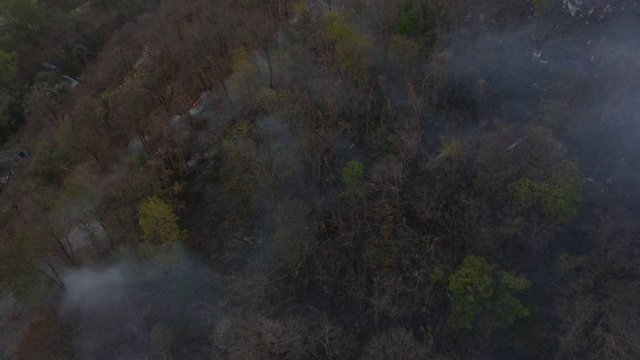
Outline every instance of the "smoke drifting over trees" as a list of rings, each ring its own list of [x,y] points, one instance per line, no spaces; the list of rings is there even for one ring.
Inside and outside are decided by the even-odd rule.
[[[156,356],[167,356],[172,352],[180,358],[204,358],[209,346],[208,334],[212,331],[214,319],[222,312],[221,299],[222,287],[208,268],[185,259],[167,265],[131,263],[124,262],[107,268],[87,268],[68,273],[63,279],[68,288],[62,298],[61,310],[63,318],[70,317],[77,325],[75,329],[74,346],[77,358],[108,359],[134,359],[145,353]],[[188,350],[179,344],[191,344]]]

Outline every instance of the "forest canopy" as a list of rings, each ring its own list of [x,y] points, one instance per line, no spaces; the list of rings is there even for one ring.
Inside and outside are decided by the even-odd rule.
[[[297,0],[142,0],[136,1],[0,0],[0,137],[3,145],[0,172],[0,359],[548,359],[640,359],[638,224],[640,161],[637,156],[640,37],[640,8],[632,1],[594,0],[575,1]]]

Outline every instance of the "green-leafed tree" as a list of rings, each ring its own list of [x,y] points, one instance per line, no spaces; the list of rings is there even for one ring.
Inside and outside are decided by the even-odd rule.
[[[425,21],[423,15],[423,10],[419,1],[413,0],[404,0],[400,7],[400,17],[399,15],[397,30],[399,34],[408,37],[419,37],[425,26]]]
[[[335,52],[339,66],[352,74],[356,79],[363,80],[367,73],[369,67],[372,63],[372,58],[374,42],[374,38],[371,34],[360,32],[353,24],[353,20],[347,13],[336,11],[331,11],[326,15],[325,29],[326,33],[335,46]]]
[[[5,23],[3,31],[5,34],[0,45],[8,45],[14,48],[18,45],[26,45],[37,46],[41,45],[43,37],[47,35],[47,23],[51,14],[51,9],[38,0],[31,0],[27,1],[21,0],[5,0],[0,3],[0,14],[4,19]]]
[[[534,14],[535,16],[539,16],[543,14],[545,12],[551,7],[551,3],[550,0],[533,0]]]
[[[186,231],[181,229],[178,224],[178,217],[173,210],[171,206],[158,197],[152,196],[139,205],[139,224],[142,231],[142,240],[148,243],[165,244],[176,241],[180,241],[186,238]]]
[[[531,284],[526,278],[500,270],[498,266],[488,263],[484,257],[468,255],[458,269],[449,276],[449,289],[451,293],[451,313],[449,319],[449,325],[454,328],[471,328],[478,318],[484,314],[490,317],[495,324],[502,327],[507,327],[517,319],[529,316],[529,310],[514,296],[514,292],[528,288]]]
[[[341,196],[350,197],[348,196],[361,197],[364,195],[365,188],[364,179],[364,164],[360,162],[354,161],[349,161],[342,170],[341,173],[344,185],[344,190],[341,194]]]
[[[512,184],[511,191],[515,201],[521,206],[525,208],[540,208],[547,218],[556,221],[565,221],[574,217],[578,211],[578,206],[581,200],[581,192],[582,186],[580,180],[580,174],[577,165],[570,161],[564,160],[556,169],[551,172],[551,178],[545,182],[537,182],[527,178],[520,179]]]

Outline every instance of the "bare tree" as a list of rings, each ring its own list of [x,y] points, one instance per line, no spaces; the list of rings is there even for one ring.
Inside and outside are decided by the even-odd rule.
[[[54,127],[59,128],[69,110],[68,98],[70,91],[70,87],[65,84],[59,84],[52,86],[44,84],[37,84],[32,87],[31,92],[26,96],[25,103],[29,116],[37,120],[44,119],[50,122]]]

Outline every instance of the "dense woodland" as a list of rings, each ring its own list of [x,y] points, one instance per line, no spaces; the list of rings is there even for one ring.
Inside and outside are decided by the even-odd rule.
[[[0,359],[640,359],[640,157],[640,10],[634,1],[596,0],[345,0],[341,1],[299,0],[0,0],[0,134],[4,148],[30,152],[0,194]],[[61,80],[64,74],[80,81],[75,88]]]

